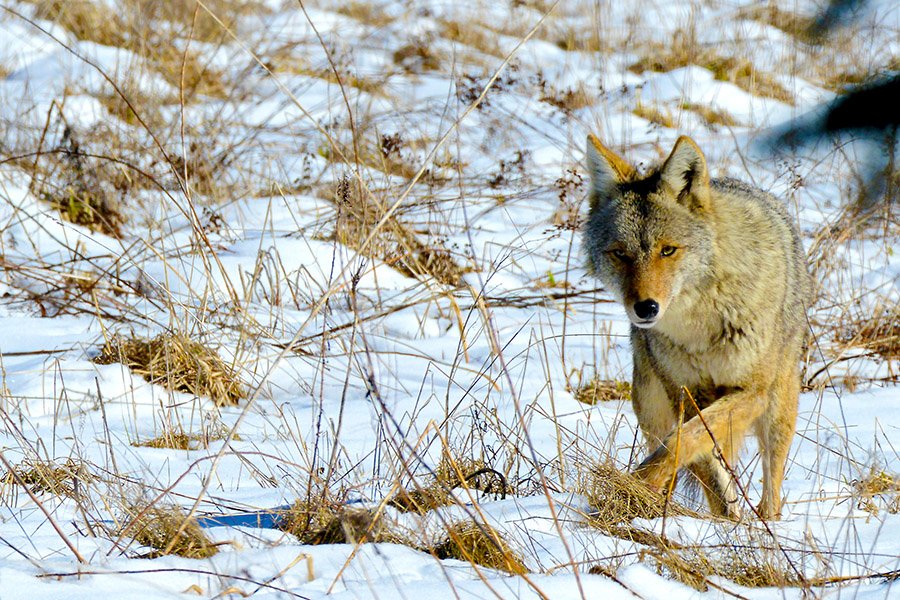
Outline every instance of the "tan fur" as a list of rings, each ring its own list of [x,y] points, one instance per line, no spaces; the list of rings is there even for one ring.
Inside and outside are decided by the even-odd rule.
[[[634,472],[654,487],[666,488],[678,469],[686,466],[703,485],[713,513],[737,517],[739,496],[727,465],[733,468],[746,434],[753,431],[759,440],[764,480],[758,514],[765,518],[778,518],[781,510],[781,486],[796,419],[799,384],[798,364],[806,332],[805,307],[809,294],[809,281],[798,235],[781,202],[766,193],[734,180],[710,180],[704,155],[690,138],[681,137],[662,166],[641,179],[626,161],[589,136],[587,155],[592,180],[590,212],[584,240],[592,269],[625,306],[631,320],[634,363],[633,407],[651,453]],[[645,314],[647,302],[656,305],[653,314]],[[682,427],[676,429],[683,408]]]
[[[596,136],[589,134],[588,139],[590,147],[597,151],[605,160],[608,165],[614,170],[618,178],[623,179],[627,179],[634,176],[635,172],[634,168],[626,161],[604,146]]]

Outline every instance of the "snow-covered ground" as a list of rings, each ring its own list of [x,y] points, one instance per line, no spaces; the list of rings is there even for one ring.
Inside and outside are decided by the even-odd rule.
[[[0,452],[0,597],[117,598],[225,597],[320,598],[681,598],[900,597],[892,582],[900,566],[900,445],[897,341],[893,360],[863,348],[855,326],[881,311],[900,320],[897,205],[881,210],[863,226],[851,226],[844,211],[856,193],[861,163],[877,149],[848,139],[774,157],[761,142],[772,129],[834,98],[841,75],[876,75],[900,56],[900,5],[878,0],[826,45],[810,46],[769,23],[754,3],[735,0],[517,1],[179,2],[181,22],[136,9],[154,2],[93,0],[101,19],[86,26],[51,1],[4,2],[0,10]],[[585,271],[577,219],[585,212],[582,143],[590,131],[643,167],[662,159],[680,134],[692,135],[705,152],[713,173],[746,179],[784,199],[801,227],[821,288],[809,319],[816,339],[785,483],[786,511],[780,523],[721,524],[707,518],[670,516],[630,524],[714,556],[742,544],[813,582],[805,586],[746,588],[718,575],[703,592],[675,580],[642,545],[590,527],[588,485],[593,462],[611,460],[624,471],[635,456],[636,421],[627,399],[580,404],[573,391],[593,378],[630,379],[626,315]],[[129,500],[177,505],[199,517],[279,507],[311,495],[379,509],[393,526],[419,540],[440,539],[447,524],[474,517],[491,526],[522,559],[529,573],[519,576],[391,543],[307,545],[281,530],[220,526],[206,530],[220,551],[211,558],[156,557],[122,531]],[[215,349],[238,373],[249,394],[235,407],[149,383],[121,364],[92,361],[112,334],[149,336],[176,330]],[[402,486],[428,485],[443,456],[485,465],[504,474],[513,492],[503,498],[458,492],[457,504],[417,516],[383,504]],[[369,231],[382,216],[464,270],[457,286],[430,267],[404,269],[376,235],[361,254],[346,232]],[[56,193],[73,194],[94,184],[120,206],[119,236],[64,221],[51,201]],[[8,469],[68,464],[68,495],[19,484]],[[739,469],[751,500],[758,498],[761,472],[750,442]],[[137,445],[168,431],[197,435],[188,451]],[[821,7],[805,0],[779,0],[768,5],[807,18]],[[347,207],[355,193],[379,208],[370,223]],[[212,84],[187,90],[191,64],[207,69]],[[859,482],[880,474],[884,492],[866,499]],[[702,511],[703,503],[684,489],[676,499]]]

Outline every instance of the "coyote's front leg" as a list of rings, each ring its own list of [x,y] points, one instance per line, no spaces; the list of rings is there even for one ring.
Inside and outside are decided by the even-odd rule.
[[[660,445],[647,457],[640,464],[632,473],[653,489],[660,492],[664,492],[668,487],[677,470],[677,466],[675,454],[669,450],[665,442]]]
[[[690,465],[700,459],[711,459],[716,449],[729,460],[737,455],[745,434],[761,415],[766,405],[765,388],[758,388],[737,391],[724,396],[687,421],[681,428],[669,433],[665,439],[634,471],[635,475],[657,490],[665,490],[674,474],[679,468]]]

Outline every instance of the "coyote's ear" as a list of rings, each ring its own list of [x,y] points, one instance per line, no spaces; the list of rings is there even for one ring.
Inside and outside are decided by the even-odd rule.
[[[603,200],[611,196],[617,185],[633,176],[635,170],[626,161],[607,148],[594,135],[589,134],[587,138],[586,156],[589,173],[591,178],[590,199],[590,207],[594,208]]]
[[[667,184],[675,194],[678,202],[692,210],[705,210],[709,203],[709,177],[705,157],[695,142],[687,136],[680,136],[677,141],[671,153],[664,163],[660,170],[660,176],[663,182]]]

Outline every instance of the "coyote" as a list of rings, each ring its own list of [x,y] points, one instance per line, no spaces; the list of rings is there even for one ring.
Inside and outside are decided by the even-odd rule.
[[[758,439],[763,469],[763,488],[757,514],[766,519],[780,518],[782,480],[795,425],[800,384],[799,365],[806,339],[806,307],[812,290],[799,235],[782,203],[773,196],[735,179],[710,179],[704,155],[692,139],[682,136],[661,166],[644,176],[589,134],[586,155],[591,178],[588,219],[583,239],[590,269],[624,306],[631,324],[633,359],[633,407],[650,453],[634,473],[654,488],[666,490],[680,467],[687,467],[703,486],[712,513],[737,519],[740,514],[732,469],[745,436],[752,426]]]

